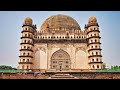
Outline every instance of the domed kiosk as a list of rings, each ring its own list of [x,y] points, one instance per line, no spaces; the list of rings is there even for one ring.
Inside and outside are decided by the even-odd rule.
[[[30,17],[26,17],[28,18],[25,18],[24,23],[28,23],[32,24],[33,21],[32,20]]]
[[[89,23],[97,23],[97,19],[93,16],[92,15],[89,19]]]

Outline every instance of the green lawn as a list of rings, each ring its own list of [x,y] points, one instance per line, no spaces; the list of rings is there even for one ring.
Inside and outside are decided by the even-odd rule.
[[[12,72],[10,73],[14,72],[13,73],[19,72],[23,72],[23,70],[0,70],[0,72]]]
[[[111,69],[107,70],[96,70],[96,72],[120,72],[120,70],[114,70]]]

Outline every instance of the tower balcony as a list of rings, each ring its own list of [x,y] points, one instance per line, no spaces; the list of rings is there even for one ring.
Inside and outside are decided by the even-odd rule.
[[[25,42],[27,43],[20,43],[21,45],[24,44],[28,44],[34,46],[34,44],[29,42]]]
[[[88,37],[88,39],[94,38],[98,38],[101,39],[101,37],[99,36],[90,36],[92,37]]]
[[[101,63],[102,64],[104,62],[100,61],[102,62],[89,62],[89,64],[94,64],[97,63],[95,64]]]
[[[34,64],[31,62],[19,62],[19,64]]]
[[[29,51],[33,52],[33,50],[31,49],[21,49],[18,51]]]
[[[28,57],[33,58],[33,56],[27,55],[21,55],[18,57]]]
[[[91,32],[96,32],[100,33],[100,31],[98,30],[90,30],[92,31],[88,31],[87,34],[89,34]]]
[[[88,23],[86,27],[87,28],[91,26],[98,26],[99,27],[98,23]]]
[[[94,49],[89,49],[88,52],[92,51],[93,50],[101,50],[99,51],[103,50],[99,48],[92,48]]]
[[[34,26],[30,23],[23,23],[22,27],[27,26],[33,27]]]
[[[22,31],[21,32],[21,33],[28,32],[33,34],[33,31],[28,30],[24,30]]]
[[[88,45],[86,46],[88,46],[92,44],[102,44],[99,42],[91,42],[93,43],[88,43]]]
[[[32,37],[31,37],[22,36],[21,39],[26,38],[34,40],[33,39]]]
[[[88,58],[93,57],[102,57],[102,55],[92,55],[88,56]]]

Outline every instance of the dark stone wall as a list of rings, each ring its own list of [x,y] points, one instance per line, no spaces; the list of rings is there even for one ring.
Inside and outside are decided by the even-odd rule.
[[[113,72],[115,73],[111,72],[80,72],[78,73],[69,73],[72,75],[80,79],[120,79],[120,72]],[[31,74],[24,73],[0,73],[0,79],[46,79],[52,75],[54,74],[49,73],[45,74],[47,73],[38,74],[36,74],[30,73]]]

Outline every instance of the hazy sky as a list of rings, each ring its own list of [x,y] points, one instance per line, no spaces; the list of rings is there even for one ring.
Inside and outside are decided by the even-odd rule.
[[[120,49],[119,45],[120,47],[120,11],[0,11],[0,65],[9,65],[13,67],[17,67],[18,66],[19,58],[20,41],[22,27],[21,27],[25,18],[28,16],[32,18],[33,19],[33,23],[37,25],[37,29],[40,29],[41,24],[49,17],[52,15],[61,14],[69,15],[70,16],[74,18],[79,24],[82,30],[84,29],[84,25],[88,23],[88,20],[90,16],[95,16],[97,19],[99,25],[100,30],[101,40],[102,56],[103,62],[107,64],[108,66],[115,65],[120,65],[120,55],[119,53]]]

